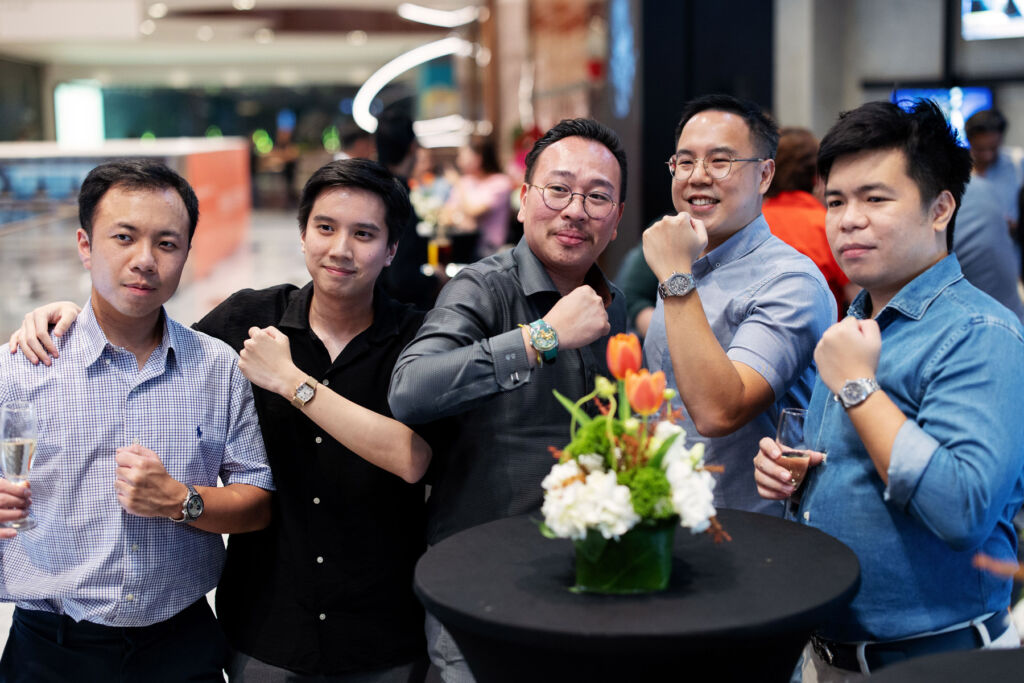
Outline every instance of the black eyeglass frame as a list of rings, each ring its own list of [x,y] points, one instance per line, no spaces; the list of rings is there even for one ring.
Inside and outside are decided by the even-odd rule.
[[[588,194],[569,190],[569,194],[561,206],[552,206],[548,199],[547,191],[552,185],[557,186],[566,187],[563,183],[556,182],[543,186],[527,183],[528,187],[534,188],[539,190],[541,195],[542,201],[546,207],[553,211],[559,211],[563,210],[571,204],[575,196],[581,196],[584,211],[589,217],[595,220],[600,220],[607,217],[618,203],[609,197],[608,209],[603,215],[594,215],[588,207],[588,201],[590,198]]]

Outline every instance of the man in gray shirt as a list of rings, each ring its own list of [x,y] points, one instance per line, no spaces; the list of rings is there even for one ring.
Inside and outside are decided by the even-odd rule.
[[[553,388],[575,401],[592,389],[596,374],[608,375],[605,357],[608,335],[625,331],[625,298],[604,276],[594,262],[616,235],[626,193],[626,156],[616,133],[593,120],[564,120],[541,137],[527,157],[519,218],[524,223],[524,236],[517,246],[464,268],[443,290],[416,337],[397,360],[388,399],[395,418],[408,424],[451,418],[451,447],[434,455],[427,523],[428,542],[433,544],[464,528],[540,508],[542,501],[541,482],[553,463],[548,446],[563,447],[568,439],[569,416],[552,395]],[[446,681],[471,680],[460,655],[436,622],[428,617],[427,633],[431,656]]]
[[[774,174],[774,157],[779,136],[777,127],[755,104],[724,95],[708,95],[687,103],[676,131],[677,149],[669,161],[673,202],[679,214],[663,218],[643,233],[644,255],[660,283],[659,297],[645,341],[645,358],[651,371],[664,370],[693,428],[687,427],[688,445],[701,440],[707,444],[706,462],[726,468],[716,481],[715,507],[737,508],[782,516],[784,504],[760,498],[749,472],[749,458],[763,436],[774,436],[779,413],[783,407],[806,407],[814,377],[812,362],[815,344],[836,317],[835,301],[815,263],[772,235],[761,211],[761,202]]]

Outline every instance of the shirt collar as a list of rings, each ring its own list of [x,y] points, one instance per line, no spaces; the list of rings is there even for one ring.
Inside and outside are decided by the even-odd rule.
[[[108,340],[97,320],[89,298],[76,320],[75,326],[78,331],[74,337],[81,339],[80,344],[84,354],[84,359],[88,367],[100,359],[105,348],[109,345],[114,349],[115,345]],[[161,323],[163,327],[161,341],[153,353],[168,359],[174,357],[185,341],[181,336],[185,331],[169,324],[165,308],[161,307]]]
[[[373,321],[369,329],[371,341],[381,340],[400,332],[402,323],[411,308],[395,300],[382,290],[378,283],[373,290]],[[301,330],[310,330],[309,313],[313,291],[313,282],[311,281],[303,287],[289,293],[287,305],[278,326]]]
[[[771,237],[771,232],[763,214],[759,214],[756,218],[731,236],[723,243],[693,263],[693,272],[696,277],[705,275],[712,270],[742,258],[753,251],[764,242]]]
[[[948,287],[963,278],[962,270],[955,254],[949,254],[905,285],[888,303],[883,310],[891,308],[914,320],[919,320],[933,301]],[[849,313],[860,319],[869,317],[866,310],[868,298],[867,290],[862,290],[850,305]],[[876,318],[879,312],[875,312]]]
[[[559,292],[549,274],[541,262],[529,247],[524,236],[513,250],[513,258],[518,269],[519,279],[525,295],[529,296],[542,292]],[[614,291],[600,269],[595,262],[587,272],[584,278],[584,283],[591,286],[603,299],[606,307],[609,306],[615,295]]]

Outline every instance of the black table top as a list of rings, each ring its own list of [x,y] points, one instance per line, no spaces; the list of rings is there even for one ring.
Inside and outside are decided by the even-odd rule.
[[[842,543],[815,529],[763,515],[731,510],[719,510],[719,520],[732,536],[732,542],[715,544],[708,534],[693,535],[681,527],[675,536],[673,577],[667,592],[630,597],[572,593],[569,589],[574,583],[574,550],[570,540],[544,538],[529,515],[501,520],[463,531],[430,548],[416,566],[415,590],[426,607],[445,624],[507,641],[577,649],[583,639],[587,648],[613,642],[656,648],[681,638],[710,639],[756,637],[772,631],[810,631],[832,606],[853,596],[859,581],[859,565],[853,553]]]
[[[1017,681],[1024,680],[1024,649],[1011,649],[1009,650],[975,650],[944,653],[917,658],[887,667],[870,676],[872,683],[960,683],[964,681]]]

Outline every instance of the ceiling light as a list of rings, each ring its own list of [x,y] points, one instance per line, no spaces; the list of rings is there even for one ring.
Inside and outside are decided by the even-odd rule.
[[[417,47],[395,58],[380,68],[365,81],[354,97],[352,118],[360,128],[372,133],[377,129],[377,119],[370,113],[370,104],[381,89],[399,75],[414,67],[437,58],[453,54],[470,57],[474,49],[474,44],[459,37],[449,37]]]
[[[355,46],[360,46],[365,44],[368,40],[368,36],[366,32],[361,30],[353,30],[348,33],[346,37],[348,43]]]
[[[232,5],[235,9],[241,11],[245,11],[252,10],[255,6],[255,0],[233,0]]]
[[[208,25],[202,25],[197,29],[196,34],[197,39],[204,42],[210,41],[214,37],[214,32],[212,28]]]
[[[434,9],[411,3],[402,3],[397,8],[397,14],[407,20],[419,23],[448,28],[453,28],[473,22],[478,18],[479,12],[475,6],[468,6],[460,9],[448,11]]]
[[[144,35],[152,35],[155,31],[156,25],[154,21],[150,19],[146,19],[140,23],[139,28],[139,32]]]
[[[275,35],[273,30],[269,28],[260,28],[255,31],[254,38],[257,43],[266,44],[273,42]]]
[[[149,16],[154,19],[160,19],[166,16],[168,11],[168,8],[166,4],[162,2],[156,2],[149,6],[148,11]]]

